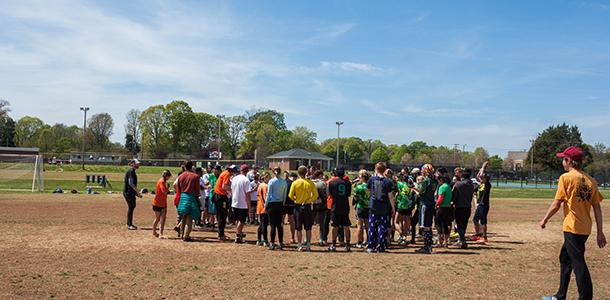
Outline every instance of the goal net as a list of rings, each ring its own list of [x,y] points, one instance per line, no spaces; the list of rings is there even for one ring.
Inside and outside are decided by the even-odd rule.
[[[0,190],[11,191],[22,191],[41,192],[44,190],[43,181],[43,155],[12,154],[0,154]]]

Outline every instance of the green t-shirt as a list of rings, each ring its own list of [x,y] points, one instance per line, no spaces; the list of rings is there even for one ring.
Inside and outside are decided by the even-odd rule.
[[[356,197],[356,208],[363,209],[367,209],[369,206],[370,196],[370,192],[367,188],[367,184],[366,183],[362,183],[355,186],[354,191],[354,197]]]
[[[451,186],[447,183],[443,183],[439,188],[438,191],[438,195],[444,195],[443,199],[439,206],[440,207],[449,207],[451,206],[452,196],[452,190]]]
[[[214,194],[214,187],[216,186],[217,178],[213,173],[209,175],[208,179],[210,183],[211,188],[210,189],[210,199],[212,199]]]
[[[411,196],[413,192],[412,191],[409,187],[407,183],[398,181],[397,184],[397,188],[398,192],[396,197],[397,207],[399,209],[409,209],[413,204],[412,198]]]

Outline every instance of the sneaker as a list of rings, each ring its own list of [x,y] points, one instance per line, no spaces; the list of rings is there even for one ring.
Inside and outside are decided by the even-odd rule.
[[[234,243],[236,244],[240,244],[244,243],[244,242],[243,238],[239,237],[236,237]]]
[[[475,242],[480,240],[481,238],[480,236],[474,235],[470,238],[470,241],[475,241]]]
[[[311,243],[307,242],[305,245],[305,250],[307,251],[311,251]]]
[[[347,252],[351,252],[351,247],[348,243],[345,247],[345,251]]]
[[[255,244],[257,246],[262,246],[263,244],[261,241],[257,240]]]
[[[297,244],[297,250],[298,252],[302,252],[304,249],[304,248],[301,244]]]
[[[137,230],[137,227],[133,225],[130,225],[126,227],[128,228],[126,229],[131,230]]]
[[[266,241],[263,241],[262,244],[262,246],[267,247],[270,243]]]
[[[275,247],[276,249],[283,250],[284,246],[284,245],[280,243],[281,244],[276,244]]]
[[[361,249],[362,247],[362,243],[356,243],[352,246],[357,249]]]
[[[546,296],[541,298],[543,299],[541,300],[556,300],[558,299],[554,296]]]
[[[275,244],[269,244],[268,249],[269,250],[275,250]]]
[[[319,241],[319,246],[323,247],[326,246],[326,241],[322,240]]]
[[[328,251],[332,252],[336,252],[336,246],[334,245],[332,245],[328,247]]]
[[[375,252],[375,250],[370,248],[368,248],[364,251],[368,254],[370,254]]]
[[[223,237],[219,237],[217,238],[221,241],[226,241],[230,240],[230,238],[226,236],[221,236]]]
[[[423,248],[420,248],[416,250],[415,249],[415,253],[422,254],[431,254],[432,252],[432,250],[430,249],[426,249],[426,247],[421,247]]]

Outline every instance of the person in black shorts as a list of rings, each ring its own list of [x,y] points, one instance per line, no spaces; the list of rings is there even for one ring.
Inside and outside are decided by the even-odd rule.
[[[482,167],[479,171],[477,175],[478,180],[481,182],[476,192],[477,194],[477,204],[473,220],[476,234],[470,239],[477,242],[482,238],[484,243],[488,243],[487,234],[487,217],[489,212],[490,202],[490,194],[492,186],[490,182],[490,175],[485,173],[485,169],[487,166],[488,162],[485,162]]]
[[[352,186],[350,181],[345,179],[345,170],[341,167],[335,170],[337,178],[329,182],[328,189],[328,193],[332,199],[331,214],[331,226],[333,227],[332,234],[332,244],[329,248],[329,251],[336,251],[336,243],[339,227],[343,226],[345,234],[345,249],[347,252],[351,252],[350,237],[350,229],[351,223],[349,217],[350,206],[349,201],[349,197],[351,196]]]
[[[136,230],[137,228],[133,223],[133,214],[136,207],[136,197],[142,198],[142,196],[137,187],[138,180],[136,172],[140,165],[140,162],[136,159],[134,159],[129,162],[130,167],[125,174],[124,181],[124,186],[123,195],[126,201],[128,206],[127,219],[127,226],[128,230]]]
[[[283,215],[286,217],[290,227],[291,237],[290,243],[295,244],[295,229],[296,231],[295,225],[294,212],[295,202],[289,197],[287,192],[286,195],[286,200],[284,203],[283,211]],[[287,190],[290,191],[291,185],[297,178],[297,174],[293,173],[289,174],[286,170],[284,173],[285,177],[285,180],[287,184]]]

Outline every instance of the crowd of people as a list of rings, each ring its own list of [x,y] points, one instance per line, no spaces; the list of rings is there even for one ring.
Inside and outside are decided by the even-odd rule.
[[[267,172],[260,172],[258,167],[246,165],[211,166],[205,169],[194,166],[193,161],[185,161],[174,181],[170,185],[171,171],[165,170],[156,185],[152,206],[154,213],[153,236],[166,239],[164,231],[167,212],[167,198],[171,195],[170,186],[175,190],[174,203],[177,213],[174,230],[184,242],[192,241],[191,233],[194,226],[217,231],[219,241],[226,241],[232,239],[224,232],[227,224],[235,224],[234,243],[245,243],[245,225],[257,225],[256,244],[272,250],[285,248],[284,224],[288,224],[290,244],[296,244],[297,251],[310,251],[312,246],[312,230],[315,224],[319,227],[319,246],[328,247],[328,251],[337,251],[337,246],[342,245],[345,251],[363,247],[368,252],[384,252],[393,242],[401,246],[424,243],[416,252],[428,254],[436,247],[468,248],[468,241],[487,243],[487,220],[491,187],[489,175],[485,174],[486,162],[473,179],[471,169],[456,168],[451,175],[445,168],[435,169],[430,163],[414,169],[404,168],[395,173],[382,162],[376,164],[372,174],[362,169],[352,179],[342,167],[335,168],[329,175],[312,167],[300,166],[295,174],[277,167]],[[138,229],[132,221],[136,197],[142,196],[137,187],[138,160],[133,160],[125,176],[124,194],[128,204],[128,230]],[[472,202],[476,202],[473,221],[476,233],[467,240],[466,231],[472,211]],[[355,243],[352,244],[352,220],[355,220]]]

